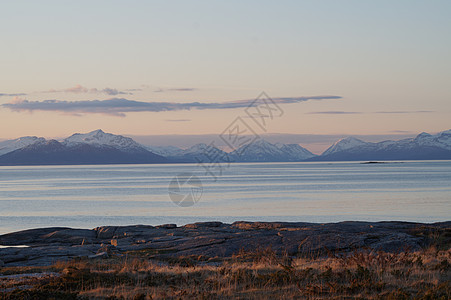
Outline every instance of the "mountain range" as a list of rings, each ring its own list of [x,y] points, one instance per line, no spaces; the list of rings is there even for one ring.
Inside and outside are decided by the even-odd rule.
[[[63,140],[47,140],[41,137],[22,137],[17,139],[0,142],[0,165],[51,165],[74,164],[140,164],[163,163],[214,162],[285,162],[308,161],[357,161],[380,160],[416,160],[451,159],[451,130],[444,131],[434,135],[422,133],[414,138],[405,139],[397,141],[386,141],[375,143],[363,141],[353,137],[348,137],[338,140],[320,155],[315,155],[298,144],[273,144],[263,139],[258,140],[228,153],[212,145],[198,144],[186,149],[170,146],[148,146],[142,145],[130,138],[105,132],[99,129],[86,134],[77,133]]]
[[[410,138],[397,141],[391,141],[391,140],[374,143],[362,141],[353,137],[347,137],[336,142],[319,156],[309,159],[312,161],[354,161],[377,160],[428,160],[451,159],[451,129],[434,135],[429,134],[424,132],[418,135],[414,138]]]
[[[47,140],[43,138],[31,137],[25,137],[14,140],[5,141],[0,143],[0,154],[3,153],[0,157],[0,165],[30,165],[95,164],[130,164],[163,163],[168,162],[167,158],[151,152],[131,138],[105,133],[101,130],[96,130],[86,134],[81,134],[77,133],[61,141],[53,140]]]

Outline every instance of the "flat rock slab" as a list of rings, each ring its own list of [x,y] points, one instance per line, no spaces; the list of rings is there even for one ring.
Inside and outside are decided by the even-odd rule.
[[[159,226],[140,225],[128,226],[103,226],[89,230],[58,227],[33,229],[0,235],[0,245],[5,246],[27,245],[25,248],[0,248],[0,267],[49,265],[56,261],[82,257],[97,259],[107,257],[113,253],[120,254],[129,251],[136,251],[148,249],[156,255],[173,256],[201,255],[208,257],[228,258],[242,250],[247,251],[270,248],[279,253],[285,252],[291,255],[305,255],[311,253],[326,253],[330,251],[344,253],[362,249],[370,249],[390,252],[406,250],[418,250],[428,244],[425,236],[417,233],[420,229],[424,232],[433,232],[439,230],[451,237],[451,222],[445,222],[430,224],[402,222],[345,222],[320,224],[316,223],[292,222],[236,222],[232,224],[226,224],[219,222],[201,222],[178,227],[172,223]]]

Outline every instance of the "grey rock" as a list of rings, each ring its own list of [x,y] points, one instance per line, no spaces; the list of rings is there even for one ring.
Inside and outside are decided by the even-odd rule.
[[[427,224],[404,222],[346,222],[321,224],[300,222],[236,222],[232,224],[226,224],[219,222],[200,222],[178,227],[174,224],[167,224],[159,226],[138,225],[128,226],[103,226],[90,230],[53,227],[21,231],[0,236],[0,245],[30,245],[26,248],[0,248],[0,258],[5,266],[29,266],[48,265],[60,260],[67,260],[78,257],[86,257],[97,258],[109,255],[122,255],[129,251],[148,249],[155,250],[155,258],[159,255],[173,256],[190,255],[200,255],[208,257],[230,257],[241,250],[252,251],[259,249],[271,248],[278,253],[286,252],[292,255],[339,253],[344,253],[362,249],[370,249],[393,252],[407,249],[418,250],[425,244],[425,237],[412,234],[416,229],[421,228],[431,231],[438,230],[451,232],[451,222]]]
[[[223,223],[221,222],[196,222],[198,223],[188,224],[182,227],[184,228],[195,229],[202,228],[219,227],[223,225]]]
[[[122,226],[117,228],[115,234],[117,237],[134,235],[135,236],[142,234],[145,234],[151,231],[156,228],[154,226],[146,225],[134,225],[132,226]]]
[[[173,229],[177,228],[177,225],[176,224],[165,224],[161,225],[155,227],[157,228],[169,229]]]
[[[70,228],[60,227],[53,227],[51,228],[42,228],[26,230],[2,235],[0,237],[0,245],[28,245],[34,243],[40,242],[43,236],[56,231],[71,229]]]
[[[111,254],[115,252],[117,252],[117,248],[114,246],[110,244],[101,244],[100,249],[99,247],[96,253],[97,254],[99,254],[105,252],[109,254]]]
[[[23,254],[18,254],[14,255],[6,255],[2,256],[2,259],[5,264],[19,261],[23,261],[27,259],[27,258],[28,257]]]
[[[129,245],[134,244],[136,241],[137,240],[130,237],[125,237],[127,238],[120,238],[112,239],[110,240],[110,244],[115,247],[117,247]]]
[[[119,227],[115,226],[105,226],[101,227],[98,227],[93,230],[97,233],[96,234],[97,239],[109,239],[113,238],[114,235],[116,230]]]

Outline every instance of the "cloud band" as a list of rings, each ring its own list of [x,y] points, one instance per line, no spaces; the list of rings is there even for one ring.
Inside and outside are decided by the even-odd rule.
[[[106,100],[65,101],[61,100],[30,101],[21,99],[9,103],[3,104],[2,107],[15,111],[49,111],[78,114],[97,113],[122,116],[129,112],[151,112],[174,111],[197,109],[199,110],[212,109],[223,109],[244,108],[252,105],[254,99],[250,100],[245,100],[220,102],[194,102],[184,103],[162,102],[147,102],[131,100],[123,98],[114,98]],[[271,100],[278,104],[286,104],[303,102],[312,100],[340,99],[343,97],[335,96],[311,96],[309,97],[294,97],[274,98]]]

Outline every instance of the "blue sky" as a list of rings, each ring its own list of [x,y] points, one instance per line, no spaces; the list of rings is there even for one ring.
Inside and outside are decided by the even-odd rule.
[[[271,133],[342,135],[387,135],[397,131],[415,132],[424,131],[434,132],[451,128],[451,57],[451,1],[413,1],[94,1],[10,1],[1,3],[0,36],[0,138],[11,138],[24,135],[63,136],[76,131],[88,131],[99,128],[115,133],[139,135],[194,134],[218,134],[241,112],[240,108],[159,112],[126,112],[121,116],[92,112],[87,108],[78,113],[57,109],[49,111],[21,109],[19,104],[14,111],[7,104],[50,100],[65,101],[103,101],[119,96],[130,101],[176,103],[216,103],[252,99],[264,91],[274,98],[290,98],[328,95],[342,97],[338,100],[310,101],[284,105],[285,115],[271,125]],[[107,88],[125,93],[114,95],[103,91]],[[178,123],[170,120],[186,120]]]

